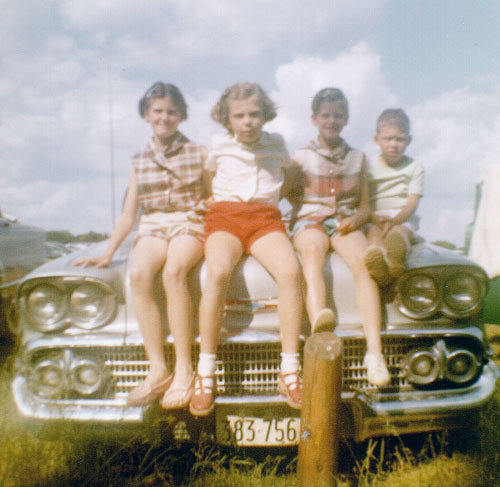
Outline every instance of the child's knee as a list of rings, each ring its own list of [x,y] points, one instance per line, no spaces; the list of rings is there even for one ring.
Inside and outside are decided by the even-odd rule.
[[[172,282],[182,282],[186,279],[188,271],[187,266],[183,265],[176,262],[171,263],[167,262],[165,266],[164,273],[164,277],[167,283]]]
[[[224,285],[228,283],[231,277],[233,269],[228,265],[214,264],[210,265],[210,263],[207,267],[207,281],[208,281],[217,285]]]
[[[152,286],[153,277],[147,272],[143,269],[136,266],[132,266],[129,272],[129,276],[131,285],[133,289],[144,288]]]

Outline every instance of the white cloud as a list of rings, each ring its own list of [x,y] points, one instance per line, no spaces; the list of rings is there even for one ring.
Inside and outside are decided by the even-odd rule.
[[[113,136],[118,202],[126,184],[131,157],[149,138],[149,127],[137,115],[137,100],[151,83],[159,79],[180,84],[188,100],[190,117],[180,128],[193,139],[208,144],[212,133],[223,129],[209,119],[209,112],[225,83],[239,81],[243,76],[262,83],[278,106],[278,118],[267,127],[283,133],[291,151],[306,143],[315,133],[310,121],[310,101],[316,90],[332,85],[343,89],[350,103],[350,119],[344,134],[349,143],[371,154],[376,148],[372,141],[375,120],[382,109],[400,104],[400,98],[384,75],[384,66],[392,61],[382,58],[370,34],[377,26],[387,0],[336,1],[318,0],[310,5],[298,0],[182,0],[86,0],[24,0],[4,0],[0,22],[4,42],[0,45],[3,73],[0,85],[2,116],[0,122],[0,207],[12,214],[50,228],[67,228],[73,231],[110,231],[110,181],[110,80],[112,87]],[[407,151],[422,161],[427,171],[425,195],[421,205],[422,233],[431,240],[450,240],[459,244],[472,210],[474,184],[487,164],[496,163],[500,147],[500,85],[483,77],[481,85],[450,90],[407,109],[412,121],[414,141]]]
[[[465,226],[471,221],[474,202],[475,183],[479,180],[484,169],[490,164],[498,163],[498,156],[500,149],[500,85],[490,86],[488,90],[480,92],[467,88],[460,89],[445,93],[438,97],[411,108],[409,112],[413,125],[414,143],[408,148],[408,152],[420,160],[426,169],[425,195],[421,203],[422,229],[430,240],[447,240],[461,246],[464,241]]]
[[[236,2],[229,0],[184,0],[180,2],[173,0],[150,0],[146,3],[135,0],[65,0],[60,2],[58,10],[63,24],[86,34],[87,40],[106,46],[124,68],[136,69],[140,67],[149,69],[160,62],[167,68],[186,66],[195,61],[204,62],[224,58],[234,64],[243,64],[249,60],[256,62],[261,55],[269,56],[277,51],[324,50],[326,46],[342,45],[342,39],[347,34],[353,38],[364,35],[376,23],[387,0],[360,0],[356,3],[345,1],[317,0],[313,7],[306,5],[300,0],[243,0]],[[358,12],[370,9],[370,15],[361,17]]]
[[[270,126],[274,127],[284,135],[292,149],[303,146],[315,133],[310,120],[312,99],[317,91],[328,86],[340,88],[347,97],[350,107],[350,119],[344,135],[352,145],[364,150],[373,133],[374,121],[381,109],[396,102],[397,98],[390,90],[382,74],[379,55],[369,48],[367,44],[362,42],[332,58],[305,56],[299,56],[293,62],[277,67],[276,78],[277,89],[270,94],[279,107],[278,118]]]

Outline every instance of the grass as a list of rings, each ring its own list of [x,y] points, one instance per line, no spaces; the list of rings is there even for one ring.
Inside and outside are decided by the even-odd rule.
[[[69,423],[55,426],[49,439],[40,435],[40,430],[26,427],[17,413],[10,396],[9,385],[13,356],[0,349],[3,362],[0,371],[0,485],[7,487],[186,487],[299,487],[296,474],[296,449],[277,450],[237,451],[217,447],[207,441],[202,441],[196,445],[157,445],[141,434],[124,435],[115,427],[105,431],[79,427]],[[337,477],[337,487],[500,487],[500,389],[495,397],[482,413],[476,430],[471,432],[412,436],[371,440],[359,445],[345,443],[341,449],[339,463],[341,467]],[[500,325],[487,327],[496,359],[500,366]]]

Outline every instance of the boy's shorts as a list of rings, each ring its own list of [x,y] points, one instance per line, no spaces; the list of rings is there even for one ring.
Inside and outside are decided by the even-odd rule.
[[[235,236],[242,242],[245,253],[250,253],[250,248],[255,241],[269,233],[276,231],[280,231],[286,235],[286,231],[284,223],[282,222],[280,210],[272,205],[255,203],[235,202],[218,202],[211,205],[206,215],[205,222],[205,230],[207,238],[213,233],[219,231],[225,231]]]
[[[317,220],[313,219],[304,218],[296,221],[290,233],[292,239],[301,231],[307,229],[313,228],[318,229],[324,232],[329,237],[333,235],[339,224],[337,218],[333,217],[328,217],[322,220],[318,219]]]
[[[160,238],[166,241],[167,243],[175,237],[183,235],[191,235],[204,243],[205,237],[203,219],[201,216],[191,211],[188,212],[154,212],[142,215],[140,219],[139,226],[135,241],[136,242],[141,238],[147,236],[151,236]]]
[[[417,230],[419,225],[419,217],[416,215],[412,215],[408,220],[399,225],[406,227],[415,234]],[[400,211],[400,209],[388,209],[386,210],[378,210],[374,212],[378,215],[385,216],[391,218],[397,215]]]

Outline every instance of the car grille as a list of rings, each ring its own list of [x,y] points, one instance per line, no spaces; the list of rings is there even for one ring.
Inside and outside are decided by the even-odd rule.
[[[233,396],[253,394],[257,395],[274,394],[277,389],[281,347],[281,343],[225,343],[219,347],[217,359],[216,381],[218,395]],[[124,397],[148,374],[149,365],[142,347],[111,347],[94,351],[101,357],[104,357],[106,368],[111,379],[108,397]],[[375,388],[366,380],[366,370],[362,365],[366,347],[365,339],[349,338],[343,340],[343,391]],[[399,389],[410,388],[401,368],[402,359],[410,349],[429,345],[429,338],[383,337],[383,348],[392,379],[390,387]],[[172,345],[168,344],[165,350],[168,363],[173,364],[174,354]],[[197,350],[194,350],[193,357],[196,364]]]

